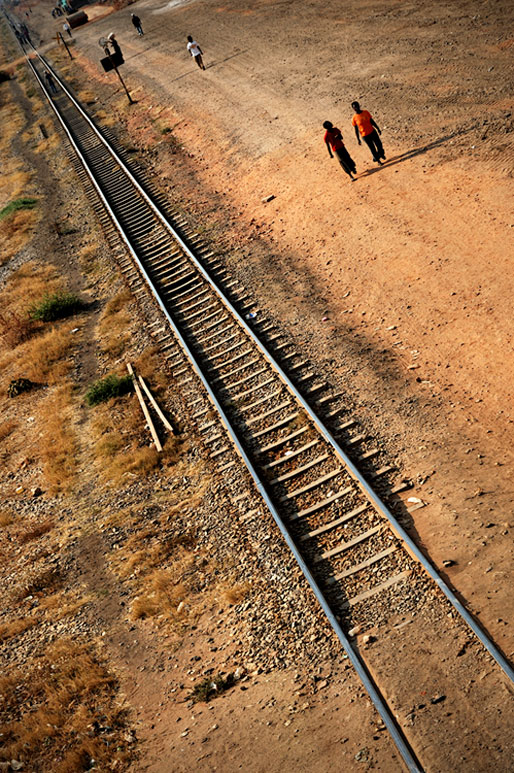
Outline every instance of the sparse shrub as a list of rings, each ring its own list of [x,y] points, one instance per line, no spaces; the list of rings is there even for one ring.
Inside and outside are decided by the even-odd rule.
[[[0,335],[4,340],[8,347],[12,349],[30,338],[35,331],[36,326],[33,320],[27,317],[23,317],[14,312],[0,312]]]
[[[21,209],[33,209],[37,203],[37,199],[32,198],[28,197],[20,197],[12,201],[0,210],[0,221],[7,217],[11,214]]]
[[[236,680],[233,673],[229,673],[225,678],[220,674],[214,677],[208,677],[194,687],[193,690],[192,700],[196,703],[201,701],[208,702],[210,699],[219,695],[223,692],[230,688],[235,684]]]
[[[72,315],[83,309],[85,304],[77,295],[62,291],[50,295],[46,295],[43,299],[31,306],[29,310],[29,317],[34,320],[45,322],[58,320]]]
[[[249,591],[251,586],[247,581],[243,583],[237,583],[231,586],[226,589],[224,594],[226,599],[228,603],[234,605],[239,603],[245,598]]]
[[[104,402],[114,397],[119,397],[131,391],[132,387],[132,380],[131,376],[127,376],[121,377],[111,374],[93,383],[86,393],[85,398],[88,404],[91,406]]]

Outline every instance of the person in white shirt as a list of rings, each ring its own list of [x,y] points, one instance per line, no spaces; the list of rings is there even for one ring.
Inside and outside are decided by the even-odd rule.
[[[200,69],[204,70],[206,69],[202,59],[203,53],[198,43],[194,40],[190,34],[187,38],[188,42],[187,49],[193,58]]]
[[[65,21],[63,25],[63,29],[66,34],[67,32],[71,39],[72,38],[73,38],[71,30],[71,28],[68,22]]]

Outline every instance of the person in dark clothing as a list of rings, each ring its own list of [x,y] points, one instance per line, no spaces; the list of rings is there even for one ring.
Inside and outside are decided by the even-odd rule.
[[[131,20],[138,33],[139,36],[143,36],[144,33],[142,28],[142,24],[140,19],[136,14],[132,13],[131,16]]]
[[[385,155],[382,143],[379,137],[381,133],[380,129],[373,119],[370,113],[366,110],[362,110],[358,102],[354,101],[351,106],[355,111],[352,121],[358,143],[361,146],[361,137],[365,141],[369,148],[373,157],[374,161],[381,165],[381,159],[385,160]]]
[[[55,84],[55,82],[51,73],[47,70],[45,70],[44,75],[47,85],[49,89],[52,94],[57,94],[57,88]]]
[[[330,121],[326,121],[322,124],[326,131],[324,138],[328,151],[330,157],[333,158],[333,153],[336,155],[344,171],[348,174],[353,182],[355,178],[353,176],[356,172],[356,167],[355,163],[348,152],[344,144],[341,132],[338,128],[334,127]]]

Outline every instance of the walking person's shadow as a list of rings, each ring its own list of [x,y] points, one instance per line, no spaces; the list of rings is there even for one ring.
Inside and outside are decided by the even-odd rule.
[[[372,175],[392,166],[403,162],[434,149],[446,143],[455,138],[467,134],[477,127],[474,125],[465,129],[459,129],[445,136],[418,148],[412,149],[396,156],[391,157],[384,162],[380,166],[366,170],[358,175],[356,179],[360,179]]]

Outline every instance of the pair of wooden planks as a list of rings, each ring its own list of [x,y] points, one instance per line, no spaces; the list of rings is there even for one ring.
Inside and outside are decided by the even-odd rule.
[[[173,427],[166,418],[153,396],[141,375],[140,374],[137,380],[131,364],[127,362],[127,370],[132,378],[135,390],[144,415],[147,422],[157,451],[162,453],[162,447],[147,406],[144,400],[140,385],[146,393],[148,399],[164,425],[174,435]]]

